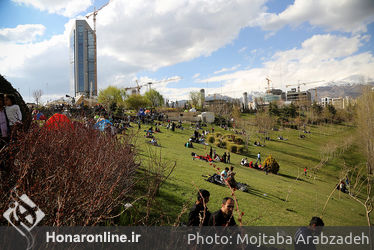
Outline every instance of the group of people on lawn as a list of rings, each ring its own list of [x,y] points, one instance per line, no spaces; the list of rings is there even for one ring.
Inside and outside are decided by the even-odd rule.
[[[221,208],[212,214],[208,209],[207,204],[209,202],[210,194],[208,190],[200,189],[197,194],[197,200],[194,205],[191,209],[189,215],[188,222],[188,226],[235,226],[236,224],[233,214],[235,204],[233,199],[229,197],[225,197],[222,201]]]
[[[215,149],[211,149],[213,148],[211,146],[210,149],[209,156],[214,160],[218,162],[229,163],[231,162],[231,157],[230,152],[224,152],[221,158],[218,154],[217,154]]]

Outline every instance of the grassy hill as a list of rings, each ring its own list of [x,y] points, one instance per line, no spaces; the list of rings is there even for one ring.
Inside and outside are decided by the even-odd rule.
[[[312,216],[322,216],[326,225],[367,225],[364,208],[346,194],[335,191],[328,203],[324,213],[322,213],[325,203],[337,183],[344,162],[348,165],[358,165],[363,164],[364,160],[354,136],[355,128],[348,125],[326,125],[312,127],[304,139],[299,139],[300,131],[289,129],[278,131],[271,131],[270,136],[273,140],[267,141],[265,147],[249,146],[249,152],[246,156],[231,153],[231,164],[216,163],[218,168],[222,169],[231,165],[235,167],[236,181],[248,184],[250,188],[249,193],[236,191],[240,209],[244,213],[243,220],[244,225],[306,225]],[[157,206],[152,208],[152,214],[156,217],[161,215],[169,218],[168,223],[172,225],[182,210],[183,205],[189,207],[194,203],[197,187],[209,190],[211,195],[208,207],[213,212],[220,208],[221,200],[226,196],[231,196],[231,192],[228,187],[223,187],[207,182],[202,175],[210,175],[217,172],[208,162],[197,160],[192,160],[191,153],[204,154],[209,153],[209,146],[194,143],[194,149],[185,148],[184,144],[193,133],[194,129],[184,123],[185,130],[176,129],[174,133],[161,126],[162,133],[157,133],[156,137],[162,147],[150,146],[146,141],[143,130],[150,126],[143,125],[137,142],[143,166],[149,161],[149,150],[161,152],[164,159],[177,162],[176,168],[168,179],[162,186],[157,196]],[[280,165],[279,175],[265,175],[265,172],[241,166],[239,161],[244,157],[248,157],[249,161],[255,161],[258,151],[262,156],[262,160],[271,153]],[[329,158],[328,162],[314,175],[311,170],[328,154]],[[223,134],[232,133],[215,126],[215,131]],[[309,169],[310,176],[305,177],[303,173],[304,166]],[[219,155],[224,154],[224,149],[214,147]],[[181,218],[182,223],[187,221],[188,211]],[[276,140],[277,135],[282,135],[287,141]],[[257,135],[253,135],[255,140]]]

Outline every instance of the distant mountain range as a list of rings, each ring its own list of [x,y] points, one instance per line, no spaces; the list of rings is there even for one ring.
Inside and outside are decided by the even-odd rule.
[[[348,96],[354,98],[356,98],[362,94],[362,90],[364,86],[368,85],[374,87],[374,79],[360,75],[353,75],[338,81],[331,81],[324,84],[320,86],[308,89],[310,90],[312,97],[313,101],[315,97],[315,88],[317,89],[317,100],[320,101],[320,98],[325,97],[335,98]],[[218,94],[214,95],[208,95],[204,98],[207,101],[214,99],[231,101],[237,99],[225,95]],[[266,93],[263,92],[253,91],[248,92],[248,100],[252,101],[255,97],[262,96]],[[188,100],[178,100],[178,106],[183,107]],[[242,102],[244,97],[237,98]]]
[[[316,87],[317,91],[318,100],[323,97],[328,97],[335,98],[348,96],[354,98],[356,98],[362,94],[362,90],[364,86],[368,85],[374,87],[374,80],[370,78],[365,78],[360,75],[354,75],[339,81],[331,82],[327,83],[323,86]],[[308,90],[312,93],[313,99],[315,94],[314,88]]]

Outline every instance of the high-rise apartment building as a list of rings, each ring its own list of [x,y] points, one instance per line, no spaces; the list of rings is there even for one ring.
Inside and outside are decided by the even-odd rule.
[[[88,97],[93,96],[97,96],[97,77],[96,54],[95,34],[89,25],[85,20],[76,20],[73,28],[70,35],[70,53],[71,75],[71,84],[73,87],[75,96],[83,95]]]

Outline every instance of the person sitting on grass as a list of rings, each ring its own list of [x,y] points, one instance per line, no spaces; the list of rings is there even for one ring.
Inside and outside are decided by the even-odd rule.
[[[247,158],[243,158],[241,161],[241,165],[244,166],[248,166],[248,159]]]
[[[347,193],[348,191],[346,187],[346,185],[344,181],[341,181],[337,187],[337,189],[344,193]]]
[[[159,145],[156,139],[154,138],[152,138],[150,142],[151,144],[155,146],[159,146]]]
[[[253,168],[254,166],[253,165],[253,161],[251,161],[248,165],[248,167]]]
[[[245,166],[245,158],[242,158],[241,163],[239,163],[243,166]]]
[[[235,177],[235,174],[237,173],[233,172],[234,168],[235,167],[231,166],[229,171],[228,172],[228,176],[227,180],[231,188],[237,188]]]
[[[185,147],[189,148],[193,148],[193,146],[192,141],[191,143],[190,141],[186,143],[185,146]]]
[[[205,157],[208,162],[213,162],[214,160],[210,157],[209,153],[208,155],[207,153]]]
[[[225,183],[225,180],[229,177],[228,174],[229,169],[227,166],[221,173],[221,182],[224,183]]]
[[[215,156],[214,160],[218,162],[221,162],[222,161],[219,155],[217,154],[215,154]]]
[[[194,205],[190,210],[188,221],[188,226],[208,226],[209,221],[211,214],[206,206],[209,201],[210,194],[208,190],[200,189],[197,194],[197,200]]]
[[[148,138],[153,138],[155,137],[151,134],[153,133],[147,132],[145,137]]]
[[[222,202],[222,204],[221,209],[217,211],[210,216],[209,225],[210,226],[235,226],[236,224],[235,220],[233,216],[233,212],[235,205],[234,201],[233,199],[229,197],[225,197]]]

